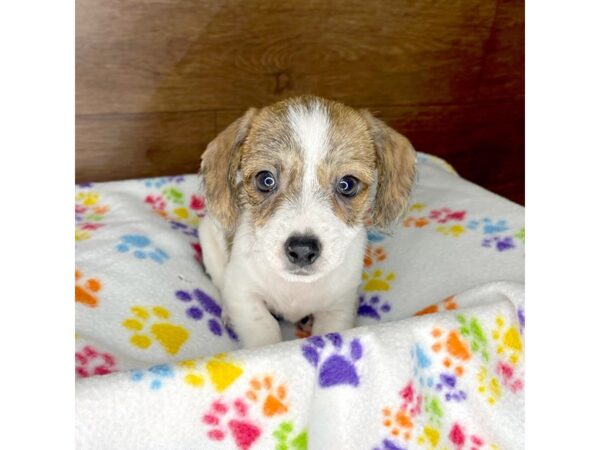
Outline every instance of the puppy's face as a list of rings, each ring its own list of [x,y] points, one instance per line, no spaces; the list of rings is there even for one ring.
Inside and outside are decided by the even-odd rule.
[[[393,135],[387,136],[390,132],[404,139],[366,112],[360,112],[338,103],[313,97],[302,97],[284,101],[258,111],[253,109],[222,133],[230,136],[219,137],[210,145],[203,159],[202,172],[204,176],[209,211],[233,234],[240,218],[249,223],[251,247],[257,262],[263,260],[277,273],[291,281],[311,281],[324,275],[342,264],[349,248],[369,218],[381,225],[387,224],[388,215],[399,216],[409,190],[414,172],[414,155],[411,147],[393,149]],[[386,152],[393,152],[398,161],[385,168]],[[219,166],[228,173],[217,174]],[[227,140],[223,147],[216,141]],[[222,202],[226,190],[228,202]],[[392,211],[378,211],[387,206]]]

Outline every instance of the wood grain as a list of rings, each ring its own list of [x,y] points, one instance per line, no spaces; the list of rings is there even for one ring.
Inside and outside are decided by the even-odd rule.
[[[76,0],[76,180],[91,181],[194,172],[206,143],[247,107],[265,105],[292,95],[310,93],[342,101],[352,106],[379,110],[387,121],[410,137],[419,149],[447,158],[465,176],[516,201],[523,202],[523,97],[524,24],[522,0],[385,0],[365,1],[303,0]]]

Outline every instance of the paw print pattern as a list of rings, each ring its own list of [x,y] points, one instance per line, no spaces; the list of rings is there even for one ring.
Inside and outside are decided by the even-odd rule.
[[[205,379],[208,378],[214,388],[218,392],[223,392],[229,388],[243,373],[242,367],[229,360],[226,354],[218,354],[210,358],[204,365],[202,360],[188,360],[180,362],[179,366],[184,368],[184,381],[189,385],[193,387],[202,387],[205,383]]]
[[[411,381],[400,391],[401,403],[396,409],[388,408],[383,408],[383,423],[385,427],[389,429],[392,436],[396,437],[400,437],[405,441],[409,441],[414,427],[414,418],[421,413],[422,401],[422,396],[416,394],[415,390]]]
[[[76,367],[76,374],[80,377],[87,377],[95,375],[105,375],[116,371],[116,364],[115,359],[111,354],[98,351],[93,346],[86,345],[79,351],[75,353]]]
[[[223,441],[230,433],[238,449],[247,450],[253,445],[260,436],[262,431],[248,416],[248,406],[242,399],[236,399],[231,406],[223,401],[217,400],[212,403],[210,411],[202,416],[202,422],[209,428],[207,435],[209,439],[217,441]]]
[[[320,387],[327,388],[342,385],[358,386],[360,381],[356,366],[356,362],[362,358],[363,350],[360,340],[356,338],[351,341],[347,349],[345,349],[342,336],[338,333],[331,333],[324,336],[315,336],[308,338],[306,343],[302,346],[302,353],[305,359],[318,370],[318,378]],[[324,353],[329,353],[325,358]]]
[[[507,356],[509,361],[513,365],[517,365],[521,358],[523,350],[523,345],[521,335],[518,329],[514,326],[506,327],[505,321],[503,317],[498,316],[495,321],[496,325],[495,329],[492,332],[492,336],[496,344],[496,351],[499,356]]]
[[[464,226],[460,225],[450,225],[446,226],[437,226],[436,231],[446,236],[459,237],[463,234],[464,234],[466,230],[465,230]]]
[[[294,429],[292,422],[282,422],[276,430],[274,431],[273,436],[276,442],[275,450],[308,450],[308,437],[306,429],[302,431],[294,437],[292,437]]]
[[[462,339],[458,331],[454,330],[444,333],[441,329],[436,327],[431,331],[431,335],[435,340],[435,341],[431,348],[435,353],[441,354],[445,354],[443,361],[443,365],[448,369],[454,369],[454,373],[460,377],[464,372],[464,368],[462,364],[471,358],[471,354],[467,344]]]
[[[367,299],[366,295],[359,295],[359,303],[357,312],[358,316],[364,317],[368,317],[377,320],[381,320],[383,314],[389,313],[391,309],[391,305],[389,303],[381,301],[379,296],[373,296]]]
[[[199,243],[195,242],[191,243],[192,248],[194,251],[194,259],[200,264],[202,264],[202,249]]]
[[[494,248],[498,251],[501,252],[512,249],[516,248],[512,236],[503,237],[493,236],[494,237],[485,238],[482,242],[482,247],[489,248]]]
[[[431,305],[419,311],[414,314],[416,316],[422,316],[436,313],[444,311],[456,310],[458,306],[453,296],[447,298],[440,303]]]
[[[441,434],[439,428],[425,425],[422,432],[417,439],[417,443],[422,447],[432,450],[437,449],[440,441]]]
[[[213,335],[222,336],[225,331],[232,340],[237,340],[237,336],[233,330],[223,324],[221,319],[222,309],[220,305],[204,292],[199,289],[195,289],[192,291],[187,291],[179,290],[175,292],[176,298],[182,302],[192,304],[186,311],[187,316],[196,321],[200,321],[206,317],[207,326]]]
[[[150,347],[155,339],[162,346],[167,353],[174,355],[178,353],[181,347],[188,339],[189,333],[184,327],[173,324],[169,321],[170,313],[167,309],[159,306],[153,307],[150,312],[147,308],[139,306],[129,308],[135,317],[127,319],[121,324],[126,328],[134,333],[129,340],[133,346],[142,349],[146,349]]]
[[[172,187],[167,187],[169,188],[165,188],[162,192],[165,198],[173,203],[180,205],[183,205],[185,197],[183,193],[179,189]]]
[[[424,407],[423,408],[427,418],[428,422],[440,427],[442,422],[443,416],[443,410],[442,405],[439,399],[436,395],[425,395],[423,403]]]
[[[373,448],[373,450],[407,450],[406,447],[403,447],[399,445],[395,442],[387,438],[382,441],[380,445]]]
[[[76,223],[75,230],[75,241],[82,241],[92,238],[92,232],[103,226],[103,224],[96,223],[103,220],[105,215],[109,211],[109,206],[99,204],[100,196],[97,192],[78,192],[75,198],[75,219]]]
[[[145,259],[149,258],[157,263],[162,264],[169,258],[168,254],[160,248],[153,248],[151,245],[151,240],[147,237],[143,235],[123,235],[116,247],[116,250],[121,253],[127,253],[132,250],[133,256],[139,259]]]
[[[424,349],[422,348],[420,344],[416,344],[411,351],[411,357],[413,361],[413,374],[418,380],[421,387],[425,387],[432,388],[434,385],[434,379],[429,374],[432,364],[431,360]]]
[[[434,388],[442,394],[443,394],[446,401],[455,401],[460,402],[466,400],[467,396],[466,392],[457,388],[457,377],[452,374],[442,373],[439,375],[439,379]]]
[[[423,211],[426,207],[426,205],[422,203],[415,203],[411,205],[408,210],[411,212],[416,211],[416,212],[420,212]]]
[[[481,220],[472,220],[468,222],[467,227],[472,230],[476,230],[481,224],[483,234],[496,234],[501,233],[508,230],[507,221],[505,220],[499,220],[495,222],[491,218],[486,217]]]
[[[151,390],[158,390],[163,387],[164,384],[167,379],[174,378],[175,374],[170,365],[166,364],[159,364],[151,367],[144,371],[142,370],[131,370],[131,381],[140,382],[146,378],[149,378],[149,386]]]
[[[169,221],[171,228],[171,229],[179,231],[183,233],[184,235],[192,237],[197,238],[198,236],[197,228],[189,226],[184,223],[178,221],[172,220]]]
[[[449,208],[445,207],[438,210],[432,210],[429,215],[429,218],[437,222],[437,223],[444,224],[450,221],[460,221],[464,220],[467,211],[453,211]]]
[[[523,227],[515,233],[514,237],[517,239],[518,239],[524,243],[525,241],[525,228]]]
[[[365,283],[363,287],[363,291],[368,292],[385,291],[389,291],[391,287],[389,283],[395,279],[395,274],[392,272],[387,273],[387,274],[383,279],[382,277],[384,273],[381,269],[376,269],[373,273],[363,272],[362,278]]]
[[[364,263],[364,267],[368,268],[372,266],[376,262],[383,262],[387,257],[387,255],[384,248],[380,246],[374,247],[369,245],[366,249],[363,261]]]
[[[199,212],[203,211],[205,208],[205,202],[203,198],[195,195],[192,195],[190,201],[189,207],[194,211]]]
[[[250,387],[246,393],[246,397],[253,402],[256,402],[262,405],[262,412],[267,417],[283,414],[287,412],[289,406],[286,401],[287,391],[285,385],[281,384],[275,386],[271,376],[264,376],[262,379],[258,378],[254,378],[250,380]]]
[[[467,319],[464,315],[457,315],[456,318],[460,325],[459,331],[462,336],[470,342],[470,348],[472,352],[480,354],[482,358],[485,362],[489,362],[490,358],[488,347],[488,339],[482,326],[476,318]]]
[[[376,243],[380,242],[384,240],[386,236],[380,231],[373,229],[368,229],[367,232],[367,237],[368,241],[372,243]]]
[[[78,204],[85,206],[92,206],[97,204],[99,200],[100,197],[98,193],[94,192],[80,192],[76,195],[75,199]]]
[[[454,445],[456,450],[480,450],[484,444],[484,440],[474,435],[468,436],[464,428],[457,423],[455,423],[451,428],[448,437],[449,441]]]
[[[423,228],[429,225],[430,221],[425,217],[416,217],[410,216],[406,218],[405,218],[402,223],[403,227],[410,228],[410,227],[419,228]]]
[[[79,270],[75,270],[75,300],[76,302],[94,309],[98,304],[98,298],[97,293],[103,288],[99,280],[95,278],[86,279],[82,285],[79,281],[82,279],[82,275]]]
[[[147,195],[144,201],[152,207],[153,211],[162,216],[165,217],[167,216],[166,207],[166,202],[161,195]]]
[[[524,384],[523,380],[515,375],[515,369],[510,365],[502,361],[498,361],[496,368],[496,373],[501,377],[502,385],[509,389],[512,393],[516,393],[524,388]]]
[[[494,405],[501,397],[502,393],[502,389],[499,381],[497,377],[490,373],[486,367],[482,366],[479,370],[477,374],[478,392],[485,397],[487,401],[490,405]]]
[[[184,181],[184,176],[169,176],[167,177],[160,177],[150,178],[143,180],[145,186],[149,188],[160,188],[168,183],[180,183]]]

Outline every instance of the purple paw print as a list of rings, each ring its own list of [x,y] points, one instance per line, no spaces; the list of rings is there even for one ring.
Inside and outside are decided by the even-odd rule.
[[[208,317],[207,325],[209,329],[215,336],[223,336],[223,329],[228,334],[231,339],[238,340],[237,336],[233,330],[222,324],[221,318],[222,308],[211,297],[199,289],[195,289],[191,292],[180,290],[175,292],[175,296],[182,302],[189,302],[196,301],[193,306],[190,306],[186,311],[187,316],[194,320],[201,321],[206,313]]]
[[[343,338],[339,333],[331,333],[324,336],[315,336],[308,338],[306,343],[302,346],[302,353],[305,359],[318,370],[319,385],[322,387],[331,387],[346,384],[353,386],[359,386],[359,377],[354,363],[362,358],[363,349],[359,339],[353,339],[350,343],[347,357],[343,355],[344,351]],[[332,348],[327,357],[323,359],[323,353]]]
[[[457,379],[454,375],[441,373],[439,378],[439,382],[435,385],[435,389],[441,392],[445,392],[445,397],[446,401],[455,401],[460,402],[466,400],[467,396],[465,392],[461,390],[457,389]]]
[[[398,445],[394,442],[388,439],[384,439],[380,445],[376,447],[373,448],[373,450],[405,450],[405,447],[402,447]]]
[[[500,252],[510,249],[515,248],[515,245],[512,237],[510,236],[502,238],[495,236],[493,237],[485,238],[482,243],[482,246],[489,248],[495,247]]]
[[[391,310],[391,305],[386,302],[381,302],[379,296],[373,296],[367,300],[364,295],[360,295],[359,300],[359,304],[357,312],[359,316],[372,318],[376,320],[381,320],[382,314],[387,313]]]
[[[180,231],[187,236],[198,237],[198,233],[196,229],[185,224],[174,220],[170,220],[169,222],[171,226],[172,229]]]
[[[518,308],[518,317],[520,329],[520,333],[523,334],[524,329],[525,325],[525,312],[523,308]]]

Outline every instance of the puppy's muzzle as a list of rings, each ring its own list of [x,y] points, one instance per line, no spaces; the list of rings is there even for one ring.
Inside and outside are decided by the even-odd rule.
[[[291,235],[284,244],[287,258],[293,264],[299,267],[306,267],[311,265],[319,258],[321,251],[321,245],[319,241],[315,236],[309,235]]]

